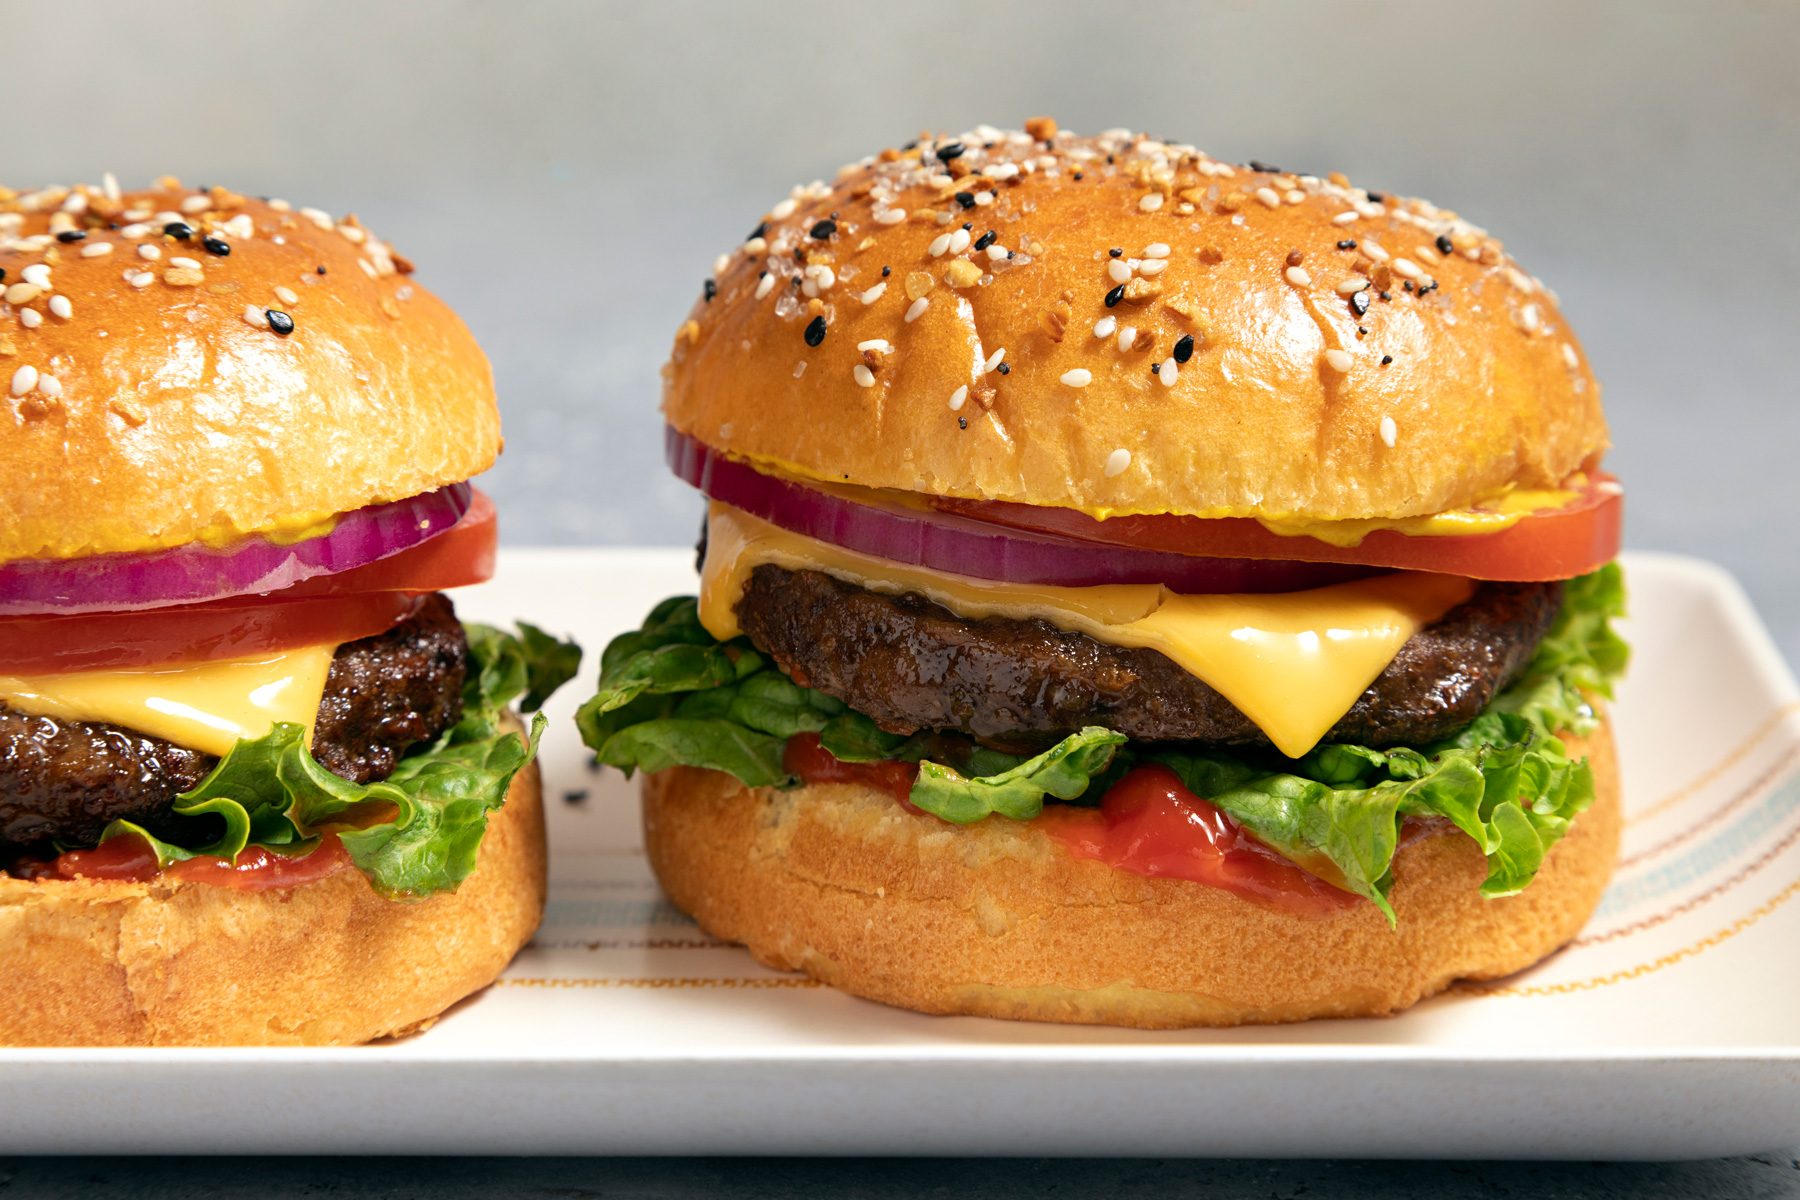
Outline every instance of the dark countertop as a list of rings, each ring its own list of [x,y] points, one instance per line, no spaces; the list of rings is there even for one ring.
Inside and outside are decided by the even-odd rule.
[[[195,1200],[252,1195],[262,1198],[337,1196],[465,1198],[512,1197],[605,1198],[731,1197],[881,1200],[886,1197],[979,1196],[986,1200],[1095,1195],[1121,1200],[1329,1197],[1333,1200],[1486,1200],[1499,1197],[1684,1198],[1728,1199],[1800,1196],[1800,1159],[1784,1152],[1743,1158],[1674,1164],[1416,1163],[1328,1160],[1275,1163],[1255,1161],[1106,1160],[486,1159],[0,1159],[0,1198],[19,1200],[68,1196],[86,1199]]]

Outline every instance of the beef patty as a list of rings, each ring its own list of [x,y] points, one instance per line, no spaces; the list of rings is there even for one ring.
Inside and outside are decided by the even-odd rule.
[[[214,757],[117,726],[23,714],[0,705],[0,853],[54,840],[91,846],[111,819],[129,818],[160,834],[176,832],[183,821],[169,812],[172,799],[197,785],[217,763]],[[321,766],[357,783],[384,779],[407,748],[438,735],[460,719],[468,650],[464,632],[447,597],[432,594],[412,617],[385,633],[343,645],[336,652],[317,714],[312,751]]]
[[[1113,646],[1039,620],[963,619],[917,594],[882,595],[819,572],[763,565],[754,569],[736,613],[749,639],[796,681],[833,695],[894,733],[958,730],[996,748],[1026,751],[1087,725],[1101,725],[1141,740],[1268,746],[1266,735],[1221,694],[1155,650]],[[1471,598],[1416,634],[1327,736],[1327,740],[1382,746],[1427,743],[1469,723],[1527,662],[1560,606],[1560,583],[1480,583]]]

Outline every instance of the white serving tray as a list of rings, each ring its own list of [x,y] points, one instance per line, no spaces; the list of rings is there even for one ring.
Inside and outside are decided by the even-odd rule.
[[[1499,986],[1453,991],[1397,1018],[1164,1034],[915,1015],[860,1001],[757,966],[743,950],[713,942],[661,898],[638,847],[636,791],[614,774],[594,774],[569,720],[609,635],[636,624],[655,599],[692,588],[691,550],[514,550],[503,555],[498,579],[459,600],[464,615],[500,622],[517,615],[581,637],[590,654],[580,681],[555,699],[544,758],[553,847],[551,904],[543,931],[500,982],[415,1039],[336,1050],[0,1050],[0,1153],[671,1153],[1682,1158],[1754,1151],[1800,1140],[1800,791],[1800,692],[1735,582],[1713,566],[1673,556],[1628,555],[1635,662],[1617,709],[1629,821],[1620,873],[1587,931],[1566,951]]]

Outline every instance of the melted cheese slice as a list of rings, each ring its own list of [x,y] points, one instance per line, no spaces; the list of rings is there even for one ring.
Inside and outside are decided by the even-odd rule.
[[[277,721],[304,725],[309,741],[336,647],[335,643],[253,657],[150,668],[28,676],[0,676],[0,701],[19,711],[62,719],[114,724],[215,756],[226,755],[239,740],[263,737]]]
[[[1468,598],[1474,584],[1457,577],[1401,572],[1303,592],[1263,594],[1181,595],[1157,584],[1054,587],[986,581],[892,562],[794,534],[715,500],[710,504],[706,560],[703,568],[699,618],[712,635],[724,641],[741,632],[735,611],[751,571],[758,565],[817,570],[883,593],[917,592],[963,618],[1036,618],[1109,644],[1156,650],[1224,695],[1291,758],[1305,754],[1339,721],[1417,630]]]

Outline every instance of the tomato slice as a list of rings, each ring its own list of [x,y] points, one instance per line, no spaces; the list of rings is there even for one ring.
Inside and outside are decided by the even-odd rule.
[[[0,618],[0,674],[40,674],[144,667],[180,661],[213,661],[330,642],[340,644],[384,632],[416,612],[423,594],[484,581],[493,575],[497,537],[496,515],[491,499],[477,490],[468,511],[450,529],[406,551],[340,574],[311,579],[274,593],[153,609]]]
[[[1546,581],[1572,578],[1595,569],[1618,556],[1622,536],[1623,492],[1613,477],[1599,473],[1573,501],[1562,508],[1529,514],[1502,531],[1480,535],[1416,536],[1389,529],[1371,532],[1355,546],[1337,546],[1312,537],[1277,534],[1253,519],[1155,515],[1118,516],[1103,521],[1074,510],[994,501],[937,500],[939,510],[1026,531],[1048,533],[1104,544],[1224,558],[1269,558],[1321,563],[1343,563],[1440,573],[1495,581]]]
[[[272,595],[289,598],[385,591],[430,592],[483,582],[494,574],[497,539],[497,517],[491,498],[479,490],[474,490],[470,507],[460,520],[447,530],[418,545],[391,556],[348,571],[303,581]]]
[[[329,642],[340,644],[384,632],[413,614],[423,600],[418,594],[392,591],[297,599],[233,599],[205,604],[123,612],[0,618],[0,674],[28,675],[148,667],[165,663],[235,658]]]

